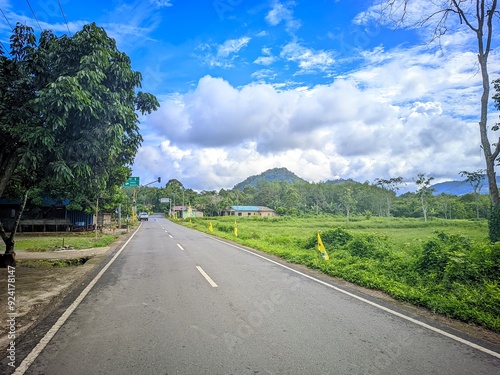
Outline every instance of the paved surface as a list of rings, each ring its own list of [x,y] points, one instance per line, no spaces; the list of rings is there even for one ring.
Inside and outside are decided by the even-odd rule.
[[[500,359],[444,336],[291,271],[244,250],[160,218],[145,221],[135,236],[29,368],[26,374],[191,374],[500,374]]]

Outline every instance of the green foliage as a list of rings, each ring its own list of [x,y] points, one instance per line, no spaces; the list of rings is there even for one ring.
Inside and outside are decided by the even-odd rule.
[[[494,205],[491,209],[490,216],[488,220],[489,228],[489,237],[491,242],[500,242],[500,205]]]
[[[354,256],[365,258],[384,258],[387,254],[384,243],[385,241],[373,235],[359,235],[347,244],[347,248],[350,253]]]
[[[141,74],[132,70],[129,57],[117,49],[115,41],[106,34],[105,30],[93,24],[86,25],[71,37],[66,36],[56,37],[51,31],[43,31],[37,42],[33,29],[17,23],[11,38],[11,57],[7,57],[0,51],[0,82],[5,89],[0,92],[0,196],[20,197],[28,189],[38,189],[43,193],[67,198],[83,207],[88,207],[99,198],[104,197],[111,202],[118,193],[115,188],[122,185],[130,172],[130,166],[142,141],[139,131],[137,111],[144,114],[154,110],[160,105],[153,95],[135,91],[141,84]]]
[[[339,227],[334,229],[323,231],[321,233],[321,237],[322,241],[326,248],[333,250],[335,249],[344,247],[348,242],[352,240],[353,236],[349,233],[343,229]],[[309,239],[305,245],[306,248],[315,248],[317,244],[317,235],[312,235]]]
[[[468,255],[471,251],[471,242],[467,237],[459,235],[450,235],[443,232],[438,232],[436,238],[426,242],[423,247],[423,253],[418,265],[418,269],[423,273],[429,273],[438,279],[443,279],[445,276],[448,281],[461,280],[467,279],[466,273],[463,266]]]

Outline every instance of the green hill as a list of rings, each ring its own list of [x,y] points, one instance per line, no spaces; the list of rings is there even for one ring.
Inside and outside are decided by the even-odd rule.
[[[259,181],[266,181],[273,182],[275,181],[291,183],[298,182],[308,182],[301,178],[296,175],[292,172],[285,168],[273,168],[262,173],[258,175],[248,177],[248,178],[241,182],[235,185],[233,189],[244,190],[247,186],[251,186],[256,187]]]

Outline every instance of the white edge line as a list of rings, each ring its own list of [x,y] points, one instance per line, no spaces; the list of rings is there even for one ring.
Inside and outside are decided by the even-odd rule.
[[[196,266],[196,267],[198,270],[204,277],[212,287],[217,288],[218,286],[210,277],[200,266]]]
[[[176,245],[181,249],[179,250],[184,250],[182,251],[186,250],[179,244]]]
[[[208,235],[207,237],[251,254],[302,276],[347,295],[384,311],[423,327],[471,347],[498,358],[500,358],[500,353],[498,353],[489,349],[474,343],[442,330],[420,321],[383,306],[359,296],[342,289],[316,278],[306,274],[287,266],[261,255],[241,247]]]
[[[103,275],[111,265],[122,252],[135,235],[140,227],[140,225],[117,253],[113,257],[87,286],[60,317],[30,353],[24,359],[12,375],[23,375],[28,369],[66,321]]]

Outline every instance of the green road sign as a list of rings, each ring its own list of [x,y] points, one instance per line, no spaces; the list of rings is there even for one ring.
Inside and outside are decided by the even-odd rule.
[[[130,177],[124,184],[123,186],[126,187],[139,187],[140,185],[140,178],[138,177]]]

